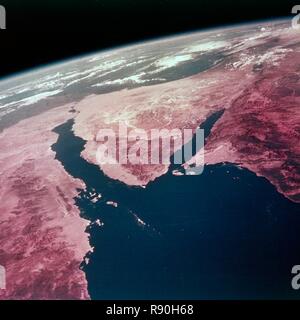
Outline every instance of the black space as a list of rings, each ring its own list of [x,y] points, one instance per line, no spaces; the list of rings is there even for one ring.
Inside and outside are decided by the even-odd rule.
[[[0,30],[1,49],[0,54],[0,77],[40,65],[80,54],[165,35],[200,29],[213,26],[266,19],[291,15],[291,9],[297,2],[288,0],[275,1],[263,0],[176,0],[74,0],[35,1],[31,0],[0,0],[0,4],[5,6],[7,14],[7,30]]]

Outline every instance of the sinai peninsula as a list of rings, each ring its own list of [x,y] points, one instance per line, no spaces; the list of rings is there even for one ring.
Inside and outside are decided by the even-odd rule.
[[[209,30],[166,38],[79,57],[4,79],[0,83],[0,264],[6,270],[6,287],[0,290],[0,299],[63,299],[150,298],[209,298],[215,284],[208,291],[205,277],[210,278],[211,263],[221,265],[219,272],[223,285],[216,298],[237,297],[254,297],[242,288],[229,289],[228,281],[249,281],[254,278],[243,251],[251,252],[253,261],[264,258],[264,268],[256,272],[264,280],[264,273],[274,262],[280,271],[285,260],[293,263],[295,256],[284,257],[286,250],[274,251],[279,242],[283,250],[293,243],[294,253],[299,252],[300,188],[300,54],[299,31],[292,28],[289,20],[279,20]],[[129,163],[100,164],[97,160],[97,133],[102,129],[112,129],[118,133],[120,122],[129,128],[142,129],[148,132],[152,129],[204,129],[205,146],[181,165],[163,163],[159,164]],[[186,176],[183,169],[191,168],[204,153],[203,175]],[[284,292],[279,282],[277,288],[266,287],[265,297]],[[240,274],[234,274],[234,253],[244,267]],[[257,258],[251,245],[261,248]],[[283,238],[290,229],[290,238]],[[128,146],[127,155],[134,151]],[[236,248],[238,242],[245,250]],[[159,292],[159,283],[164,289]]]

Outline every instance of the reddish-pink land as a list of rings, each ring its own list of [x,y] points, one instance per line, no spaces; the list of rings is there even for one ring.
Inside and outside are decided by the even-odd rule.
[[[87,141],[82,156],[89,162],[97,164],[96,151],[99,144],[96,140],[98,130],[112,127],[117,134],[120,122],[131,128],[140,128],[147,130],[154,128],[160,129],[189,128],[194,129],[212,113],[225,108],[225,113],[217,123],[207,142],[205,155],[207,164],[227,162],[237,163],[266,178],[276,186],[277,190],[293,201],[300,202],[300,178],[299,174],[300,162],[299,127],[300,120],[299,97],[299,87],[300,53],[298,47],[298,34],[291,28],[280,34],[281,39],[259,47],[244,46],[242,52],[234,54],[220,65],[194,76],[173,82],[101,95],[92,95],[82,100],[75,108],[80,114],[75,118],[74,133]],[[104,173],[129,185],[143,186],[167,172],[169,165],[117,164],[99,164]],[[191,164],[195,158],[185,165]]]
[[[70,106],[64,106],[23,121],[3,131],[0,135],[0,213],[0,262],[6,269],[6,290],[0,290],[0,299],[88,299],[87,283],[84,272],[80,269],[80,265],[90,248],[86,231],[87,221],[80,217],[78,208],[74,204],[74,198],[78,193],[77,189],[86,187],[82,182],[68,175],[59,161],[55,160],[55,155],[50,146],[57,141],[57,135],[51,130],[60,123],[64,123],[71,115],[68,111]]]
[[[288,53],[283,62],[275,68],[270,68],[263,70],[257,80],[243,91],[233,102],[212,130],[205,147],[205,163],[212,164],[223,162],[229,162],[238,164],[268,179],[277,189],[281,193],[291,200],[300,203],[300,78],[299,74],[300,68],[300,52]]]
[[[85,188],[83,182],[68,175],[59,161],[55,160],[55,154],[50,148],[58,138],[52,129],[71,118],[75,121],[73,129],[76,135],[87,141],[82,155],[87,161],[97,164],[96,155],[98,144],[96,137],[99,129],[112,128],[118,133],[119,121],[132,128],[151,129],[173,129],[196,128],[214,112],[225,108],[224,113],[214,126],[205,146],[205,164],[232,162],[268,179],[284,196],[295,202],[300,202],[300,97],[300,67],[299,32],[291,30],[282,32],[275,40],[262,45],[262,38],[259,49],[246,43],[241,43],[242,52],[237,51],[216,67],[189,78],[157,85],[99,95],[92,95],[85,98],[74,107],[80,114],[70,113],[70,105],[64,105],[18,123],[0,133],[0,264],[6,268],[7,278],[7,290],[0,290],[0,299],[89,299],[85,275],[80,266],[87,252],[91,250],[86,231],[87,221],[81,218],[74,201],[79,189]],[[144,186],[168,171],[168,165],[99,165],[106,175],[130,185]],[[186,166],[193,163],[193,158]],[[118,205],[110,201],[110,205]]]
[[[253,80],[254,76],[243,71],[224,73],[224,69],[215,69],[200,74],[196,76],[172,82],[129,90],[124,90],[107,94],[88,96],[76,105],[76,109],[79,113],[75,118],[73,129],[76,135],[87,141],[82,156],[91,163],[97,164],[96,153],[99,144],[96,137],[100,129],[112,128],[119,139],[125,138],[118,135],[120,122],[128,127],[128,133],[132,128],[145,129],[150,138],[150,129],[182,129],[187,128],[195,130],[209,115],[221,109],[230,107],[231,103]],[[129,185],[143,186],[167,172],[169,166],[165,164],[129,164],[101,164],[100,166],[104,173]],[[123,151],[130,154],[130,143],[128,149]]]

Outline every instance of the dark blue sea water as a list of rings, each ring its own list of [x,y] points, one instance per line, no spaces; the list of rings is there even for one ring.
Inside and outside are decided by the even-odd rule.
[[[105,176],[97,166],[90,164],[80,157],[85,141],[75,136],[71,130],[73,122],[69,121],[55,129],[59,135],[57,143],[52,146],[57,158],[72,176],[83,180],[87,186],[87,191],[81,193],[76,202],[83,216],[92,221],[99,219],[105,224],[101,227],[92,223],[88,230],[91,244],[94,248],[94,252],[89,254],[90,262],[82,267],[87,275],[91,299],[224,299],[237,298],[242,299],[257,298],[300,298],[300,292],[291,289],[291,270],[293,265],[300,264],[300,206],[286,199],[265,179],[257,176],[253,173],[230,164],[223,164],[205,167],[203,174],[198,176],[174,176],[170,172],[149,184],[146,189],[128,186]],[[95,190],[104,196],[96,205],[90,201],[89,191]],[[120,206],[116,208],[106,205],[107,200],[117,201]],[[206,124],[208,131],[215,120],[213,115]],[[141,224],[138,219],[144,221],[145,225]]]

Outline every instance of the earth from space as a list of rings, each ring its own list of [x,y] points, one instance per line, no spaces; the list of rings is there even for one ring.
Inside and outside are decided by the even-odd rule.
[[[292,286],[293,266],[300,265],[300,47],[299,30],[293,29],[290,18],[207,30],[160,39],[82,56],[2,79],[0,86],[0,261],[1,268],[0,299],[241,299],[300,298],[300,292]],[[116,129],[121,122],[129,127],[148,131],[152,129],[204,129],[205,145],[183,164],[98,164],[96,153],[100,143],[96,138],[98,130],[107,128]],[[204,171],[198,175],[186,175],[183,168],[192,168],[200,154],[204,155]]]

